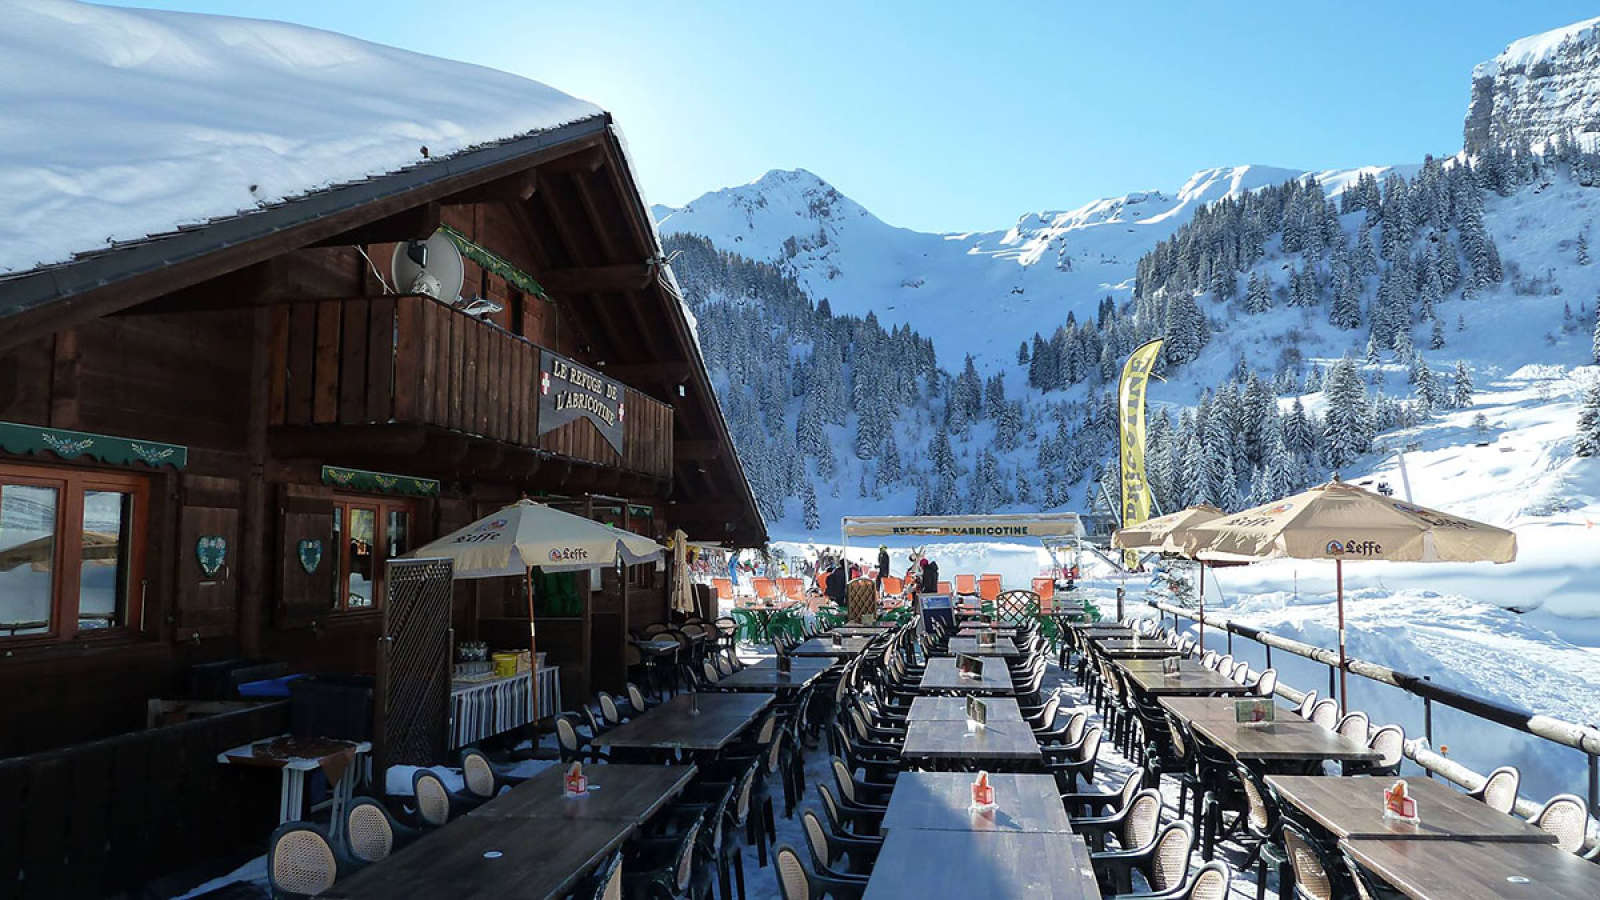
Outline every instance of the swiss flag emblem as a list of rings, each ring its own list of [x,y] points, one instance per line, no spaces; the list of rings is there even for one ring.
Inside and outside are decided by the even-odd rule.
[[[550,390],[550,373],[544,371],[541,375],[541,395],[548,395]]]

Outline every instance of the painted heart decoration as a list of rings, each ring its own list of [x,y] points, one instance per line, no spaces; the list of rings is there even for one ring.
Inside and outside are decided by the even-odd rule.
[[[203,535],[197,540],[196,551],[198,561],[206,577],[213,578],[220,572],[226,562],[228,543],[225,537],[218,535]]]
[[[298,556],[300,564],[307,574],[314,574],[319,567],[323,557],[324,545],[322,539],[306,539],[298,542]]]

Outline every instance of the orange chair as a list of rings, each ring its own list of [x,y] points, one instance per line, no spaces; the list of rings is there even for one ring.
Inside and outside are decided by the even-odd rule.
[[[712,582],[719,600],[731,600],[733,596],[733,588],[731,580],[728,578],[713,577]]]
[[[976,594],[975,577],[969,574],[959,574],[955,576],[955,584],[956,592],[962,594]]]
[[[753,578],[752,583],[756,596],[763,600],[771,600],[775,598],[777,593],[776,585],[772,579],[768,578]]]
[[[1049,605],[1053,598],[1054,586],[1054,579],[1045,577],[1032,578],[1032,590],[1040,596],[1042,609],[1049,609]]]
[[[938,592],[941,594],[948,594],[952,593],[952,587],[950,582],[944,581],[940,581],[938,584]]]
[[[886,576],[883,580],[883,586],[882,590],[885,595],[899,595],[903,593],[903,584],[902,579],[891,576]]]
[[[800,600],[804,598],[804,579],[796,577],[785,577],[778,580],[780,591],[787,599]]]
[[[999,575],[985,574],[978,579],[978,593],[983,601],[994,601],[999,595],[1001,591],[1001,579]]]

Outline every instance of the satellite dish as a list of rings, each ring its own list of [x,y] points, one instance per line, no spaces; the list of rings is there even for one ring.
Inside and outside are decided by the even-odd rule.
[[[455,305],[459,300],[464,281],[464,266],[459,250],[448,236],[440,229],[424,241],[408,241],[397,244],[391,262],[391,274],[396,292],[427,295],[446,304]]]

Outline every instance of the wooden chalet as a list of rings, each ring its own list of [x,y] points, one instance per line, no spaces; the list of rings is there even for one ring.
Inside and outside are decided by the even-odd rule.
[[[0,547],[0,758],[0,782],[0,896],[28,858],[73,863],[34,869],[25,896],[99,896],[225,839],[216,811],[196,795],[215,787],[217,749],[283,730],[282,714],[219,734],[194,726],[177,739],[134,746],[116,736],[147,733],[147,700],[185,696],[191,666],[235,657],[285,661],[293,671],[372,672],[380,633],[384,561],[527,495],[660,539],[680,528],[693,540],[742,546],[763,545],[766,529],[741,469],[687,317],[610,117],[602,114],[238,215],[0,278],[0,531],[53,520],[55,528]],[[665,574],[652,565],[575,576],[581,609],[539,614],[539,646],[560,666],[569,700],[622,686],[627,631],[668,618]],[[383,283],[396,242],[425,239],[444,226],[464,252],[466,297],[490,300],[500,311],[477,317],[423,295],[393,294]],[[615,389],[619,436],[604,434],[588,416],[548,429],[541,374],[554,363],[584,367]],[[520,581],[457,582],[451,619],[457,641],[487,639],[528,613]],[[84,835],[73,815],[116,833]]]

